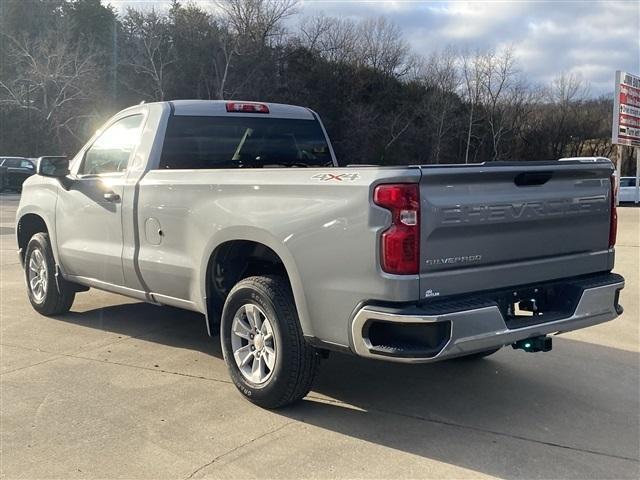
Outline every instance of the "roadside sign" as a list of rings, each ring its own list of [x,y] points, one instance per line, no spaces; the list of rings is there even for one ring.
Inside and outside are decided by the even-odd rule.
[[[627,72],[617,71],[616,73],[613,117],[612,144],[617,144],[631,146],[640,147],[640,76],[634,75]]]
[[[635,147],[636,161],[635,202],[636,204],[640,203],[640,76],[621,71],[616,71],[615,82],[615,90],[613,114],[612,137],[612,144],[624,145]],[[621,171],[620,161],[621,157],[619,154],[616,166],[617,175],[616,176],[618,190]]]

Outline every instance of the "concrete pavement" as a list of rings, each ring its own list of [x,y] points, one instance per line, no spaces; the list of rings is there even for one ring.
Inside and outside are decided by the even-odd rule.
[[[15,249],[13,218],[18,197],[0,196],[0,441],[0,477],[5,478],[404,478],[638,478],[640,474],[639,290],[640,208],[621,208],[616,270],[628,279],[622,298],[626,313],[616,321],[555,338],[553,352],[532,355],[506,348],[486,360],[473,363],[460,361],[418,366],[394,365],[334,354],[324,362],[313,392],[301,404],[276,412],[264,411],[243,400],[229,380],[217,340],[208,338],[201,315],[149,305],[95,290],[77,295],[72,313],[53,319],[40,316],[29,306]]]

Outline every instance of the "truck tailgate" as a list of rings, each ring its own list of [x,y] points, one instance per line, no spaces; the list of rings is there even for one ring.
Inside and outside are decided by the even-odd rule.
[[[609,270],[613,264],[613,253],[609,246],[612,165],[609,161],[591,162],[522,162],[440,167],[422,167],[420,194],[421,203],[420,284],[422,297],[434,297],[513,286]]]

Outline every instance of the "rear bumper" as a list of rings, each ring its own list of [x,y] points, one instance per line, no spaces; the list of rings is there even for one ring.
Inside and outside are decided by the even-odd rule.
[[[607,274],[596,277],[587,277],[580,279],[571,279],[570,284],[576,291],[575,307],[563,318],[554,317],[549,321],[543,322],[544,315],[535,318],[536,324],[530,325],[505,321],[504,309],[489,294],[466,300],[399,309],[369,305],[360,309],[353,318],[351,326],[352,349],[358,356],[408,363],[426,363],[470,354],[511,344],[519,340],[554,333],[560,333],[587,327],[615,319],[623,310],[618,303],[619,293],[624,286],[624,278],[615,274]],[[423,347],[412,345],[407,347],[396,341],[391,345],[383,344],[386,333],[405,340],[412,337],[413,331],[420,332]]]

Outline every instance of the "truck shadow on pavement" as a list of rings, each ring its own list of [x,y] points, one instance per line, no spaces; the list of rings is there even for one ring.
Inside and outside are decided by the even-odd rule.
[[[205,319],[201,314],[167,306],[161,307],[141,302],[114,305],[81,312],[75,311],[56,317],[57,320],[119,334],[123,337],[130,337],[149,341],[173,347],[199,351],[214,356],[219,359],[223,358],[218,339],[209,337],[206,330]]]
[[[454,360],[428,365],[396,365],[335,355],[325,363],[310,397],[282,414],[305,423],[394,449],[504,478],[638,478],[640,467],[638,462],[639,442],[638,356],[632,353],[570,340],[555,338],[557,351],[546,354],[527,354],[506,348],[492,357],[477,361]]]
[[[274,413],[306,425],[336,433],[336,443],[343,435],[395,450],[502,478],[638,478],[640,473],[639,452],[640,411],[638,354],[556,336],[553,351],[545,354],[528,354],[507,348],[484,360],[472,361],[457,360],[425,365],[399,365],[332,353],[322,364],[312,392],[304,401]],[[222,362],[219,341],[208,337],[202,315],[171,308],[132,303],[61,316],[59,320],[212,355]],[[432,476],[427,472],[401,470],[403,476]],[[363,475],[376,475],[363,464]],[[343,451],[337,454],[351,459],[352,452]],[[313,432],[304,438],[313,440]]]

